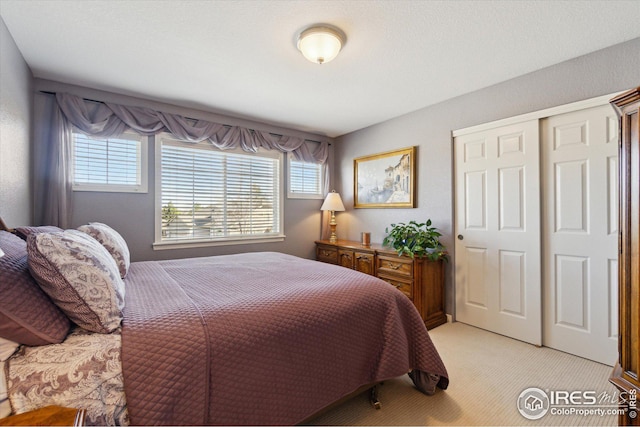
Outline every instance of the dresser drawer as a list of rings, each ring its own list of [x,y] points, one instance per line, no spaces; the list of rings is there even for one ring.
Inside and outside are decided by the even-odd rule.
[[[377,276],[383,280],[390,284],[398,289],[406,295],[413,300],[413,285],[412,281],[407,281],[403,280],[382,275]]]
[[[355,268],[354,267],[354,253],[352,250],[344,249],[338,249],[338,265],[351,269]]]
[[[409,258],[404,258],[382,255],[377,256],[377,271],[380,275],[385,273],[411,278],[413,277],[413,260]]]
[[[316,260],[324,262],[334,264],[338,264],[338,249],[335,247],[321,246],[317,246],[316,251]]]
[[[370,253],[355,252],[354,269],[363,273],[371,275],[375,275],[375,263],[374,258],[375,258],[374,254]]]

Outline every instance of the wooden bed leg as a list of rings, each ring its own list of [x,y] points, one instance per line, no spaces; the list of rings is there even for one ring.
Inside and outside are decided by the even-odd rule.
[[[378,385],[374,385],[370,390],[370,402],[375,409],[381,409],[381,403],[378,399]]]

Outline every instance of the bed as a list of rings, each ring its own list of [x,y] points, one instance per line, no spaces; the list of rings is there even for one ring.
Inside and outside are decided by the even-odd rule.
[[[0,260],[3,271],[10,263],[14,273],[22,268],[20,280],[3,280],[0,291],[12,295],[30,279],[28,295],[39,289],[59,312],[46,325],[61,323],[44,337],[57,342],[41,343],[2,327],[2,318],[16,317],[6,297],[0,304],[0,337],[16,344],[16,349],[4,363],[8,396],[14,414],[53,404],[86,409],[89,424],[182,425],[266,425],[297,424],[362,387],[409,373],[417,388],[427,394],[448,387],[448,374],[415,307],[401,292],[379,279],[348,269],[276,252],[264,252],[174,260],[129,263],[126,244],[116,231],[103,224],[92,224],[110,239],[89,230],[42,230],[37,227],[26,228],[26,241],[0,230],[0,246],[5,254]],[[73,262],[101,264],[103,279],[96,279],[104,289],[91,304],[101,306],[97,311],[69,303],[69,289],[60,296],[60,279],[51,290],[51,276],[68,271],[63,286],[77,279],[79,267],[68,268],[59,258],[66,251],[72,254]]]

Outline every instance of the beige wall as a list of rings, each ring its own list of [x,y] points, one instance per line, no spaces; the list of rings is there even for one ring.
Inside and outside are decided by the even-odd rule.
[[[33,101],[32,92],[32,74],[17,47],[4,22],[0,17],[0,215],[9,226],[30,225],[32,220],[31,177],[30,173],[31,159],[30,152],[32,105]]]
[[[453,248],[453,169],[451,132],[454,130],[624,90],[640,85],[640,38],[522,76],[370,127],[338,138],[336,142],[336,189],[341,193],[347,211],[337,214],[339,238],[358,239],[360,231],[371,231],[373,242],[381,242],[385,235],[384,230],[391,223],[413,220],[423,221],[430,217],[445,235],[443,241],[451,252]],[[401,148],[417,145],[417,207],[413,209],[353,209],[353,158]],[[448,314],[453,312],[453,263],[448,263],[446,292]]]

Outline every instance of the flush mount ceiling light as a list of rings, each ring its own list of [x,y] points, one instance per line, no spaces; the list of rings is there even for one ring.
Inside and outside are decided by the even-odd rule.
[[[307,28],[299,34],[297,42],[297,48],[301,51],[305,58],[312,62],[319,64],[327,63],[335,58],[346,41],[346,35],[338,28],[325,24],[318,24]]]

